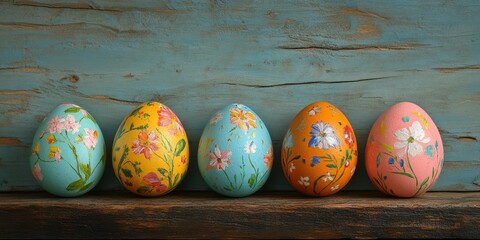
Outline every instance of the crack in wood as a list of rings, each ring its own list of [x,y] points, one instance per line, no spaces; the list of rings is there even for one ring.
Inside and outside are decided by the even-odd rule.
[[[8,68],[0,68],[0,72],[19,72],[36,73],[44,73],[49,71],[49,69],[48,68],[36,67],[12,67]]]
[[[92,96],[85,96],[83,97],[97,100],[107,101],[111,101],[119,103],[133,105],[137,105],[143,103],[143,101],[138,101],[121,99],[108,96],[102,95],[96,95]]]
[[[444,73],[452,73],[461,71],[476,70],[480,70],[480,64],[475,64],[477,65],[469,65],[456,67],[442,68],[434,68],[434,70]]]
[[[79,30],[83,31],[89,27],[97,27],[108,31],[117,34],[133,34],[138,35],[150,33],[146,30],[132,30],[134,29],[126,30],[122,30],[109,26],[102,24],[81,22],[60,24],[42,24],[19,22],[4,22],[0,24],[0,28],[8,28],[30,30],[59,30],[64,31]]]
[[[456,139],[462,142],[474,142],[478,141],[476,137],[470,136],[460,136],[455,138],[458,138]]]
[[[18,138],[12,137],[0,137],[0,146],[18,146],[22,144],[22,143]]]
[[[49,3],[45,3],[29,0],[15,0],[12,5],[20,6],[24,6],[44,8],[60,9],[83,10],[97,11],[106,12],[118,13],[119,12],[140,11],[147,12],[153,12],[169,14],[174,14],[178,12],[176,9],[172,9],[165,4],[160,8],[147,8],[127,7],[105,6],[101,6],[92,1],[84,2],[71,2]]]
[[[310,81],[306,82],[290,83],[286,83],[267,85],[250,84],[234,83],[219,83],[223,85],[238,86],[256,88],[269,88],[276,87],[297,86],[302,85],[323,84],[337,84],[356,83],[370,81],[376,81],[388,79],[393,78],[398,76],[388,76],[384,77],[368,78],[352,80],[339,81],[335,82],[323,81]]]
[[[346,46],[328,45],[319,45],[297,46],[290,46],[286,45],[280,46],[277,48],[288,50],[302,50],[315,51],[313,50],[322,51],[393,51],[408,50],[426,46],[427,45],[421,44],[416,44],[394,45],[352,45]]]

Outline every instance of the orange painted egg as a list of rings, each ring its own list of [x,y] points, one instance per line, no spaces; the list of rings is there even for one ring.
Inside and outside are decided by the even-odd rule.
[[[307,106],[299,112],[291,122],[284,138],[281,155],[282,169],[287,180],[295,189],[304,194],[312,196],[326,196],[331,195],[339,191],[349,182],[355,171],[358,155],[356,138],[351,124],[344,114],[337,108],[333,105],[327,102],[314,102]]]
[[[156,102],[146,102],[137,107],[128,114],[120,125],[116,133],[113,144],[112,159],[114,172],[117,178],[126,189],[136,194],[144,196],[159,196],[164,195],[175,189],[184,177],[188,168],[189,154],[189,149],[187,136],[182,124],[178,118],[172,110],[163,104]]]

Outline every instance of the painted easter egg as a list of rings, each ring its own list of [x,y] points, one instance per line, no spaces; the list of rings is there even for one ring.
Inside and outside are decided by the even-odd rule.
[[[370,179],[377,188],[386,194],[399,197],[413,197],[422,194],[430,189],[437,180],[442,169],[444,157],[442,140],[439,132],[436,126],[428,114],[416,104],[408,102],[401,102],[392,106],[380,115],[372,127],[370,131],[365,150],[365,163],[367,172]]]
[[[327,102],[314,102],[307,106],[298,113],[291,122],[283,141],[281,156],[282,167],[284,175],[287,180],[295,189],[304,194],[312,196],[326,196],[331,195],[339,191],[349,182],[355,171],[358,153],[356,140],[353,128],[346,116],[337,108],[333,105]]]
[[[201,175],[210,188],[222,195],[232,197],[242,197],[250,195],[254,193],[260,189],[268,179],[271,169],[273,160],[272,143],[268,130],[258,115],[245,105],[239,104],[232,104],[215,113],[205,127],[200,139],[198,151],[198,165]]]
[[[40,124],[35,133],[32,145],[32,153],[30,159],[30,165],[33,176],[38,183],[48,192],[58,196],[67,197],[73,197],[85,194],[97,185],[103,175],[106,160],[104,139],[100,128],[95,120],[86,110],[79,106],[74,104],[66,103],[58,106],[49,113]]]
[[[157,102],[145,102],[140,105],[130,112],[124,119],[119,126],[114,139],[112,150],[112,162],[115,175],[121,184],[128,190],[133,193],[143,196],[160,196],[168,193],[177,187],[184,177],[188,169],[189,157],[189,149],[187,136],[183,126],[176,114],[169,107]]]

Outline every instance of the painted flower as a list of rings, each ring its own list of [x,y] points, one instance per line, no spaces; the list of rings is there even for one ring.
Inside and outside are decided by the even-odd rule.
[[[400,167],[403,167],[404,165],[404,161],[402,158],[399,162]]]
[[[350,161],[348,160],[346,161],[345,162],[345,166],[347,169],[350,165]]]
[[[298,181],[299,184],[303,186],[308,187],[310,185],[309,181],[309,177],[307,176],[303,177],[300,177],[300,179]]]
[[[49,149],[49,153],[48,158],[53,158],[57,161],[60,161],[61,159],[61,150],[56,146],[51,146]]]
[[[39,153],[40,148],[39,143],[40,142],[36,142],[36,143],[33,149],[32,150],[32,154],[34,154],[38,155]]]
[[[211,124],[215,124],[222,119],[223,115],[222,117],[222,112],[218,112],[210,119],[209,123]]]
[[[433,147],[434,146],[430,145],[426,147],[425,150],[425,154],[431,158],[433,157]]]
[[[89,149],[95,148],[96,145],[98,140],[98,132],[95,130],[90,129],[88,128],[84,128],[85,134],[84,138],[83,136],[83,141],[88,150]]]
[[[221,151],[218,146],[219,145],[215,145],[215,147],[214,152],[210,151],[210,159],[209,166],[214,168],[218,170],[218,171],[225,170],[231,163],[230,156],[231,158],[232,152],[229,150]]]
[[[352,176],[355,172],[356,168],[356,167],[355,165],[350,171]]]
[[[388,163],[389,165],[390,163],[390,165],[395,163],[395,159],[393,158],[389,158]]]
[[[283,143],[283,147],[286,148],[291,148],[293,145],[293,138],[290,130],[289,128],[284,138]]]
[[[181,162],[182,164],[186,164],[187,160],[186,156],[184,154],[181,158]]]
[[[251,112],[236,108],[232,108],[229,110],[230,116],[230,123],[238,127],[246,134],[249,130],[251,128],[257,128],[255,115]]]
[[[295,163],[290,163],[290,165],[289,169],[290,173],[294,171],[293,170],[297,169],[296,168],[294,164]]]
[[[335,190],[339,189],[339,184],[335,185],[337,186],[332,186],[331,189],[331,191],[335,191]]]
[[[272,163],[273,156],[272,151],[272,145],[264,156],[263,158],[264,162],[264,164],[268,167],[270,167]]]
[[[320,112],[320,107],[316,106],[315,106],[307,113],[311,116],[315,115],[315,114]]]
[[[62,117],[63,118],[57,118],[59,117],[55,116],[48,122],[48,127],[47,127],[50,133],[56,133],[54,132],[61,133],[64,128],[63,122],[66,120]]]
[[[333,177],[331,176],[330,172],[327,172],[325,176],[322,178],[324,182],[331,181],[333,181]]]
[[[46,139],[46,140],[48,144],[52,144],[52,143],[56,142],[56,139],[54,134],[49,134],[49,135]]]
[[[345,143],[350,147],[348,148],[352,148],[355,142],[355,138],[354,133],[352,129],[349,125],[346,125],[344,129],[344,135]]]
[[[45,131],[41,131],[39,135],[40,140],[42,137],[43,139],[43,137],[45,133]]]
[[[411,126],[407,129],[408,128],[403,128],[395,132],[396,139],[400,141],[394,144],[395,149],[405,149],[407,154],[413,157],[417,155],[422,152],[423,148],[420,143],[427,143],[430,141],[430,137],[425,137],[425,133],[421,125],[418,121],[414,121]],[[401,157],[406,153],[402,152],[398,155]]]
[[[247,141],[244,146],[244,149],[246,153],[251,154],[256,152],[256,143],[255,145],[254,141],[250,140],[251,141]]]
[[[87,117],[88,116],[88,112],[86,110],[82,109],[80,109],[80,111],[83,117]]]
[[[320,157],[318,156],[313,156],[311,162],[311,166],[314,166],[320,163]]]
[[[151,155],[152,151],[156,151],[159,149],[157,143],[158,145],[158,142],[159,138],[153,130],[149,133],[145,130],[141,130],[138,136],[134,141],[132,147],[132,151],[136,154],[144,154],[144,155],[146,159],[151,159]]]
[[[312,125],[310,135],[311,133],[311,138],[308,144],[309,147],[313,147],[327,150],[331,147],[335,148],[335,147],[339,145],[339,140],[335,134],[335,130],[334,129],[331,125],[327,124],[322,121],[321,121]]]
[[[173,111],[167,107],[162,106],[161,105],[160,110],[157,111],[159,119],[158,122],[158,126],[167,127],[165,126],[170,126],[169,130],[168,131],[171,135],[175,135],[178,131],[183,132],[183,125]],[[174,124],[174,126],[171,126],[170,125]]]
[[[41,172],[41,168],[38,162],[34,165],[34,166],[32,170],[32,173],[35,179],[39,182],[43,181],[43,176]]]
[[[64,123],[64,127],[66,130],[67,131],[71,131],[72,133],[73,134],[79,131],[80,124],[77,122],[75,120],[74,116],[69,114],[67,117],[65,122]]]
[[[154,188],[155,191],[160,193],[165,191],[169,188],[164,184],[162,184],[156,173],[152,172],[150,172],[143,177],[143,183],[150,187]]]

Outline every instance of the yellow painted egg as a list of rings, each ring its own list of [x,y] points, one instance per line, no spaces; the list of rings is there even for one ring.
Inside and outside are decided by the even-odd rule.
[[[312,196],[326,196],[331,195],[341,190],[349,181],[353,175],[356,167],[358,154],[356,138],[352,126],[344,114],[337,108],[333,105],[327,102],[314,102],[303,109],[295,116],[290,125],[284,138],[281,155],[282,169],[287,180],[295,189],[304,194]]]
[[[112,162],[114,171],[117,178],[124,187],[133,193],[143,196],[160,196],[168,193],[177,187],[184,177],[188,168],[189,158],[189,149],[187,136],[182,124],[179,119],[171,109],[161,103],[155,102],[145,102],[133,110],[124,118],[117,131],[114,139],[112,153]]]

